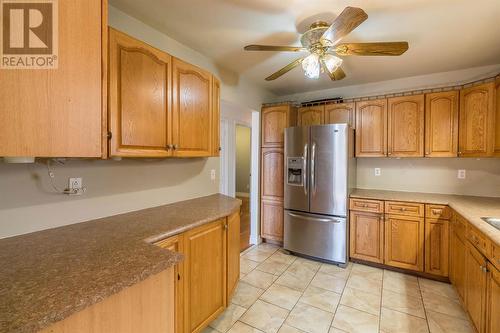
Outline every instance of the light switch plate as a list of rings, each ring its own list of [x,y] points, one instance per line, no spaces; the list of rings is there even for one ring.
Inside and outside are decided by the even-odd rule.
[[[381,176],[381,168],[375,168],[374,171],[374,175],[377,176]]]
[[[68,188],[71,190],[81,190],[83,187],[82,178],[70,178]]]
[[[466,170],[462,169],[458,170],[457,178],[460,179],[465,179],[466,177]]]

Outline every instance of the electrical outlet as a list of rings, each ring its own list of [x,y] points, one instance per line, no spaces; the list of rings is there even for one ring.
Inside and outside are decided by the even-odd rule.
[[[381,176],[381,168],[375,168],[374,171],[374,175],[377,176]]]
[[[69,181],[69,187],[68,185],[69,190],[80,190],[84,187],[83,186],[82,178],[70,178]]]
[[[460,179],[465,179],[466,177],[466,170],[462,169],[458,170],[457,178]]]
[[[216,171],[217,170],[213,169],[211,171],[211,180],[214,181],[216,180]]]

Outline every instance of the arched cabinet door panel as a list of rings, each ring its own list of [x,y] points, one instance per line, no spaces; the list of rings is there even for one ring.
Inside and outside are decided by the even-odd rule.
[[[387,154],[387,99],[381,99],[377,100],[356,102],[356,157],[385,157]]]
[[[109,88],[109,127],[111,134],[109,155],[127,157],[166,157],[171,156],[169,132],[169,128],[171,121],[170,79],[171,75],[171,56],[142,42],[113,29],[110,29],[110,62],[109,67],[110,73]]]

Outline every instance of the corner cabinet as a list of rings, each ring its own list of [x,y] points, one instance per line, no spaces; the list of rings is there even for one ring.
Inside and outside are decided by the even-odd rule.
[[[169,55],[142,42],[110,28],[109,38],[110,61],[109,76],[109,128],[112,135],[110,142],[110,155],[124,157],[165,157],[172,156],[170,132],[172,113],[170,93],[171,89],[171,83],[172,59]]]
[[[492,156],[494,148],[495,142],[494,132],[495,128],[495,112],[494,108],[495,94],[495,82],[484,84],[463,89],[460,93],[459,150],[459,156],[464,157],[485,157]]]
[[[109,29],[109,117],[108,121],[109,135],[109,156],[128,157],[206,157],[219,155],[220,83],[211,73],[175,58],[166,53],[116,30]]]
[[[425,157],[456,157],[458,153],[458,128],[459,106],[459,91],[450,91],[444,92],[426,94],[425,99],[426,106],[425,109]]]
[[[380,100],[365,101],[356,103],[356,157],[383,157],[387,156],[387,99],[378,99]]]
[[[107,84],[106,80],[107,34],[107,0],[73,0],[58,2],[58,67],[49,69],[0,69],[0,156],[11,157],[27,156],[38,157],[79,157],[98,158],[102,156],[103,137],[102,124],[106,116],[106,94]]]
[[[184,260],[175,266],[175,333],[189,333],[200,332],[227,307],[239,280],[239,257],[240,253],[239,242],[239,228],[240,220],[239,213],[235,213],[227,217],[203,225],[156,243],[160,247],[183,254]]]
[[[388,100],[388,157],[424,157],[424,95],[416,95],[410,96],[390,98]]]

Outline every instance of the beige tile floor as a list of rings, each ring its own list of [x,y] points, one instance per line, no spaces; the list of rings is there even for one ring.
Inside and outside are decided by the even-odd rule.
[[[346,269],[331,265],[284,254],[277,246],[262,244],[244,252],[241,257],[241,280],[227,310],[211,323],[204,333],[332,333],[347,332],[418,333],[422,332],[441,333],[460,333],[473,332],[472,327],[458,300],[458,296],[451,285],[399,273],[358,264],[350,263]]]

